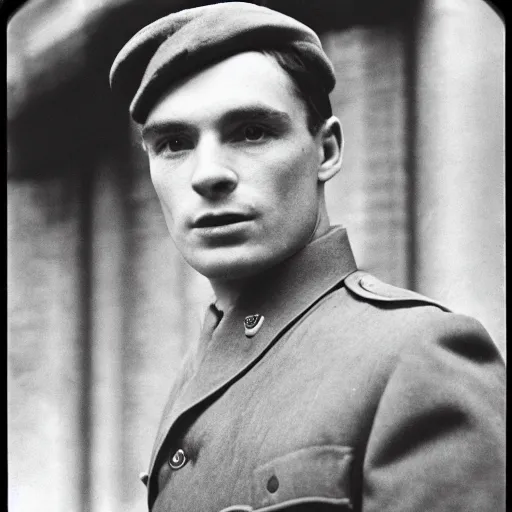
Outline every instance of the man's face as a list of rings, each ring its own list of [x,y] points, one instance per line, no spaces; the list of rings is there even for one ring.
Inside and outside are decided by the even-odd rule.
[[[210,279],[231,279],[251,276],[283,260],[305,246],[313,236],[319,217],[321,198],[318,171],[322,158],[321,142],[308,131],[304,104],[296,95],[292,81],[272,58],[256,52],[248,52],[231,57],[187,79],[170,90],[151,111],[143,128],[143,140],[148,153],[152,180],[161,203],[170,234],[179,250],[191,266]]]

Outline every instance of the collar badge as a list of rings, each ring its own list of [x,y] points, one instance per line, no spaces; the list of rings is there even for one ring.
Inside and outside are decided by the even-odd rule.
[[[249,316],[245,317],[244,324],[244,328],[246,337],[250,338],[256,335],[260,329],[262,325],[265,317],[259,314],[249,315]]]

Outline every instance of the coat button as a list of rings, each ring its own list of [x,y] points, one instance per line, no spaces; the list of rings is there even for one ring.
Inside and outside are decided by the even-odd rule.
[[[182,449],[178,449],[169,459],[169,464],[171,468],[171,469],[176,470],[181,469],[187,462],[187,458],[183,450]]]
[[[279,481],[278,478],[274,475],[270,477],[267,483],[267,490],[271,493],[275,493],[278,489],[279,485]]]

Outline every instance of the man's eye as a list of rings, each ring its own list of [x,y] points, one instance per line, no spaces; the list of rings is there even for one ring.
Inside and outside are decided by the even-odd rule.
[[[158,152],[170,152],[172,153],[187,150],[192,148],[192,141],[186,137],[178,136],[173,136],[167,138],[161,142],[158,146]]]
[[[258,142],[264,140],[269,134],[269,130],[268,130],[261,126],[255,125],[248,125],[243,128],[241,132],[241,139],[252,142]]]

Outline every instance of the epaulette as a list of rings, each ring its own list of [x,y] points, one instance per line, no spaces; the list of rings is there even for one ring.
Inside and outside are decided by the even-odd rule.
[[[449,312],[452,310],[435,300],[431,299],[416,292],[391,285],[384,282],[372,275],[364,271],[358,270],[348,276],[344,282],[347,288],[352,292],[360,297],[371,300],[385,302],[418,302],[433,305],[438,307],[444,311]]]

